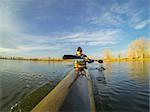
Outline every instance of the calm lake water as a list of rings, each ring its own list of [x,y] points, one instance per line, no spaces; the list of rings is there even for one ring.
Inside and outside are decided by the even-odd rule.
[[[146,62],[140,61],[142,62],[129,62],[103,63],[106,70],[101,72],[96,69],[99,65],[97,64],[93,64],[89,66],[89,71],[92,77],[93,82],[94,96],[97,111],[101,111],[106,112],[111,111],[120,112],[124,111],[139,112],[148,112],[149,106],[149,88],[150,62]],[[57,63],[25,61],[1,60],[0,61],[0,111],[4,112],[17,109],[15,110],[21,109],[25,111],[28,111],[34,107],[38,102],[41,99],[50,91],[55,87],[60,80],[64,78],[64,76],[73,68],[72,63],[65,63],[61,62]]]

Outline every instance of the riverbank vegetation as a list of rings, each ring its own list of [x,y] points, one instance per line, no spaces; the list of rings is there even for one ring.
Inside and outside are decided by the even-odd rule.
[[[57,58],[49,58],[51,57],[45,58],[33,58],[19,57],[13,57],[15,56],[11,57],[0,56],[0,59],[15,60],[21,60],[34,61],[63,61],[63,59]]]
[[[128,45],[128,49],[127,52],[115,54],[109,49],[105,49],[103,55],[103,59],[106,61],[135,61],[146,60],[150,60],[150,40],[148,39],[143,38],[145,37],[141,37],[133,41]],[[117,56],[114,56],[115,55]]]

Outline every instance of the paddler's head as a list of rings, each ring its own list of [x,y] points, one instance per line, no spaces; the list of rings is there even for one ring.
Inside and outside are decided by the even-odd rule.
[[[80,47],[78,47],[76,53],[77,56],[81,56],[82,54],[82,48]]]

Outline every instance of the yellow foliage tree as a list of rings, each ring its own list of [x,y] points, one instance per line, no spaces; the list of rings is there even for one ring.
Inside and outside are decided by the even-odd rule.
[[[107,49],[105,49],[103,54],[103,58],[109,60],[113,59],[113,54],[111,50]]]
[[[130,43],[128,47],[128,58],[133,58],[131,59],[136,58],[142,58],[140,59],[146,58],[150,56],[149,53],[150,49],[149,48],[150,40],[146,39],[143,37],[140,38]]]

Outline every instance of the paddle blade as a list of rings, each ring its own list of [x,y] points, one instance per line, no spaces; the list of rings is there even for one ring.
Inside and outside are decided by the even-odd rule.
[[[65,55],[64,54],[63,59],[83,59],[79,56],[73,55]]]
[[[103,63],[103,60],[98,60],[98,63]]]

